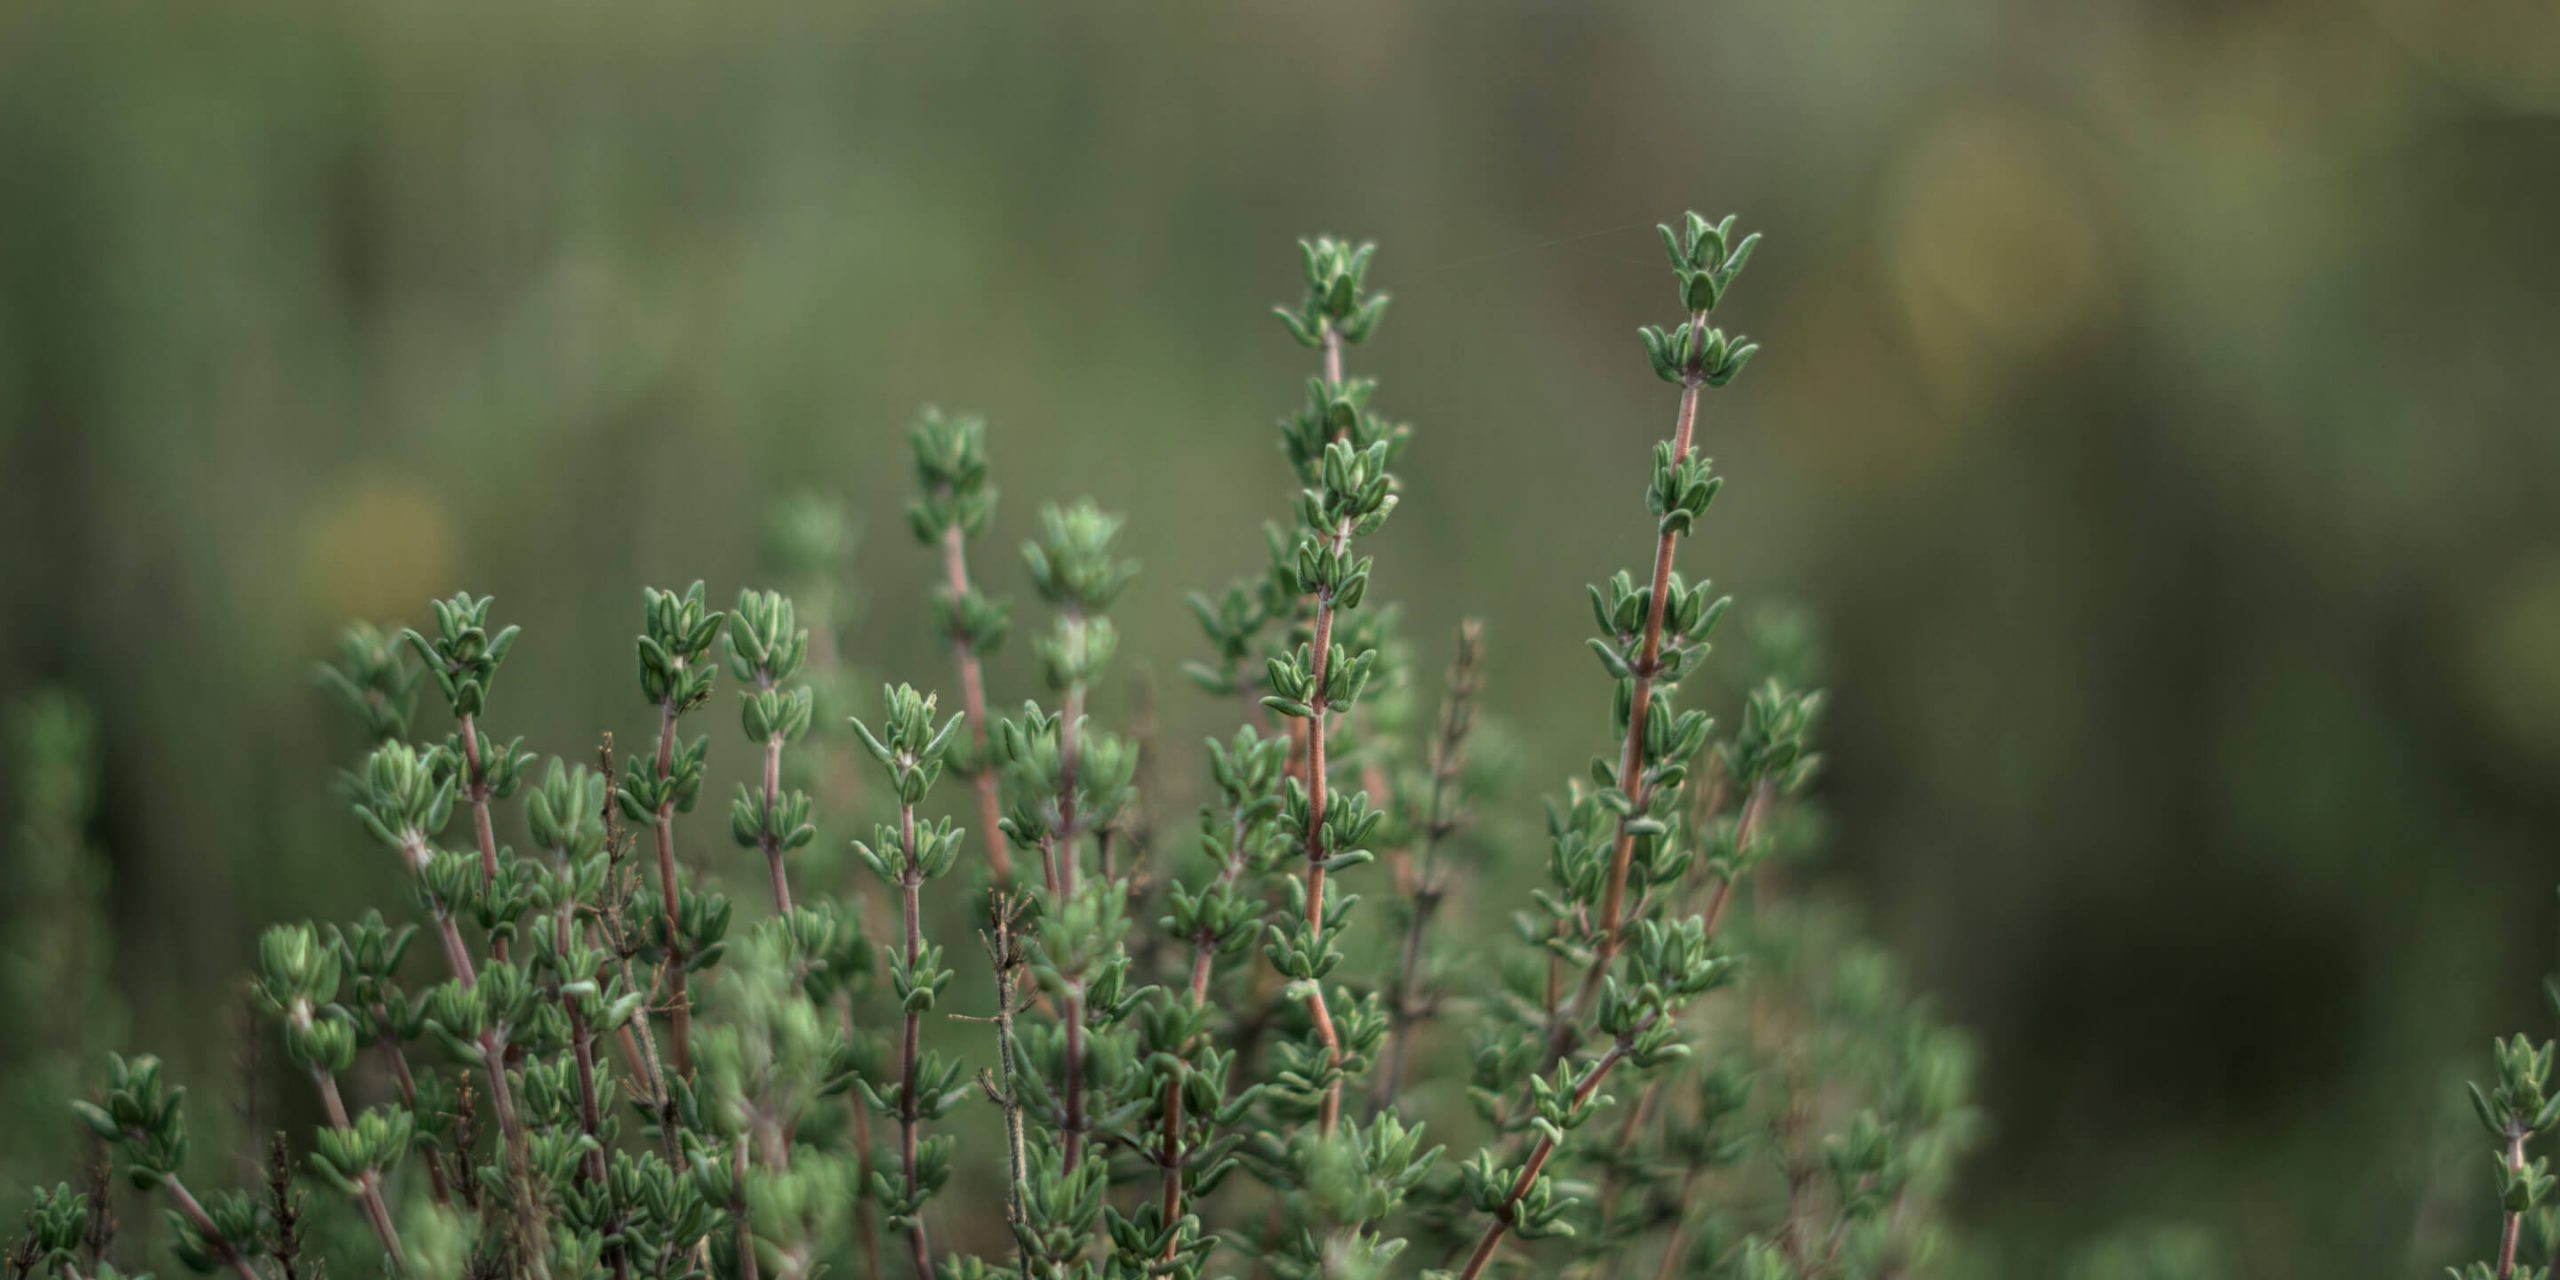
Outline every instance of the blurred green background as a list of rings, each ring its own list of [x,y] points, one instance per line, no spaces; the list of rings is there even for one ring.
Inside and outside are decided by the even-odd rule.
[[[0,15],[0,694],[66,683],[100,711],[114,973],[141,1041],[209,1075],[229,1054],[228,985],[258,924],[393,898],[398,878],[322,785],[353,744],[309,684],[342,619],[416,620],[430,596],[469,586],[527,629],[503,690],[505,728],[554,753],[648,724],[627,667],[640,583],[751,582],[770,501],[808,486],[843,494],[865,526],[854,658],[875,674],[943,679],[919,609],[929,567],[904,533],[903,427],[927,400],[990,415],[1010,544],[1042,498],[1085,492],[1129,513],[1145,574],[1121,612],[1131,655],[1166,672],[1198,649],[1180,597],[1252,568],[1286,480],[1271,437],[1308,364],[1265,309],[1297,293],[1292,237],[1321,230],[1376,239],[1394,314],[1356,361],[1418,433],[1377,576],[1433,662],[1459,616],[1488,620],[1491,705],[1557,786],[1605,737],[1580,585],[1643,555],[1643,457],[1671,410],[1631,331],[1677,315],[1650,225],[1694,205],[1770,233],[1723,318],[1768,348],[1701,427],[1731,485],[1685,562],[1754,602],[1804,601],[1831,625],[1836,877],[1985,1049],[1991,1136],[1962,1186],[1960,1220],[2009,1275],[2038,1276],[2118,1223],[2194,1222],[2258,1277],[2419,1274],[2486,1241],[2489,1183],[2458,1102],[2494,1031],[2546,1028],[2560,829],[2560,235],[2560,11],[2542,0],[2188,3],[1144,5],[253,3],[195,6],[17,0]],[[1160,712],[1177,745],[1216,720],[1174,681]],[[1000,703],[1029,689],[1018,644],[995,674]]]

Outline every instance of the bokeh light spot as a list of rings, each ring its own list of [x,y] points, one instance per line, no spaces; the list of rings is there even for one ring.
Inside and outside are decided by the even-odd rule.
[[[436,494],[412,478],[372,475],[355,477],[322,494],[305,514],[299,534],[304,602],[312,615],[324,619],[385,619],[405,616],[421,602],[449,591],[455,562],[454,531],[446,505]]]

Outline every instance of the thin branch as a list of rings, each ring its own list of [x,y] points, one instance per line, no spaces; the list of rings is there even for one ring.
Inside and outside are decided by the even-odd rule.
[[[1437,865],[1448,839],[1460,826],[1451,805],[1463,764],[1464,746],[1474,723],[1473,700],[1478,690],[1482,645],[1482,623],[1470,618],[1460,625],[1457,652],[1431,758],[1429,795],[1420,864],[1410,887],[1412,905],[1391,1006],[1388,1058],[1373,1090],[1373,1110],[1384,1110],[1400,1089],[1416,1025],[1429,1013],[1420,993],[1426,933],[1446,894]]]

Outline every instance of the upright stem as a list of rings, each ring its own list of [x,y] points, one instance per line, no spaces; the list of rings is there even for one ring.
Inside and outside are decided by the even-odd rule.
[[[512,1165],[518,1166],[510,1172],[520,1177],[528,1172],[523,1166],[526,1153],[526,1134],[517,1113],[505,1069],[506,1042],[492,1030],[484,1031],[477,1042],[483,1059],[493,1105]],[[530,1189],[519,1186],[519,1199],[530,1205]]]
[[[429,893],[427,904],[452,976],[468,987],[476,985],[476,967],[448,906],[439,898]],[[423,877],[431,856],[423,835],[415,832],[407,832],[399,849],[413,876]]]
[[[1080,679],[1070,682],[1063,691],[1059,727],[1059,820],[1056,829],[1053,890],[1064,903],[1077,893],[1081,860],[1081,816],[1077,805],[1081,762],[1080,735],[1086,696],[1085,683]],[[1063,1166],[1068,1169],[1076,1168],[1085,1150],[1086,1107],[1084,1071],[1086,1019],[1086,981],[1080,972],[1071,982],[1063,1004],[1065,1039],[1063,1074],[1064,1109]],[[1066,630],[1077,646],[1080,663],[1085,641],[1085,622],[1080,609],[1071,604],[1065,608]]]
[[[519,1210],[530,1220],[532,1202],[523,1182],[527,1168],[526,1136],[516,1116],[504,1062],[505,1044],[493,1029],[482,1033],[477,1041],[484,1063],[493,1103],[499,1119],[512,1174],[517,1178]],[[454,977],[466,988],[477,986],[477,973],[450,912],[441,901],[429,897],[430,913],[438,927]],[[423,836],[412,834],[401,848],[414,873],[423,873],[428,856]]]
[[[1306,920],[1310,929],[1321,931],[1324,915],[1325,870],[1322,833],[1328,806],[1328,672],[1335,618],[1335,602],[1330,592],[1318,593],[1311,648],[1311,696],[1305,747],[1303,784],[1310,804],[1303,835]],[[1329,1065],[1338,1072],[1343,1060],[1341,1045],[1319,980],[1310,984],[1313,989],[1310,1009],[1318,1036],[1327,1049]],[[1329,321],[1322,330],[1323,377],[1328,389],[1340,387],[1344,380],[1342,335]],[[1330,1136],[1339,1120],[1342,1083],[1337,1075],[1327,1089],[1319,1115],[1319,1135]],[[1351,536],[1350,522],[1345,519],[1333,532],[1330,539],[1334,552],[1340,552]]]
[[[1308,800],[1307,817],[1302,831],[1305,866],[1305,918],[1310,931],[1321,931],[1324,917],[1325,856],[1323,832],[1328,805],[1327,748],[1329,704],[1327,682],[1335,614],[1334,599],[1330,593],[1319,593],[1312,646],[1311,683],[1304,785]],[[1320,981],[1309,984],[1313,989],[1310,1007],[1318,1035],[1328,1052],[1329,1064],[1338,1071],[1343,1061],[1341,1046]],[[1328,1087],[1320,1110],[1319,1135],[1330,1137],[1339,1119],[1342,1085],[1337,1074]],[[1327,329],[1329,371],[1338,373],[1338,344]],[[1347,522],[1333,538],[1336,551],[1349,538]]]
[[[1622,944],[1620,929],[1636,835],[1631,827],[1634,817],[1647,811],[1650,789],[1643,765],[1651,695],[1659,668],[1667,598],[1680,533],[1666,528],[1658,534],[1651,580],[1651,592],[1639,652],[1633,666],[1633,685],[1628,727],[1621,750],[1617,782],[1633,804],[1631,815],[1619,820],[1597,928],[1596,953],[1573,1005],[1557,1019],[1545,1057],[1549,1065],[1561,1058],[1571,1042],[1573,1016],[1591,1002]],[[1684,373],[1672,442],[1674,463],[1685,462],[1691,453],[1697,409],[1704,382],[1704,372],[1694,364]],[[1692,315],[1692,327],[1704,329],[1708,314],[1702,310]]]
[[[1085,1126],[1085,1090],[1083,1076],[1085,1044],[1086,989],[1080,975],[1070,984],[1064,1003],[1062,1016],[1065,1022],[1064,1076],[1063,1167],[1071,1170],[1077,1166],[1083,1153]]]
[[[1001,811],[997,776],[986,760],[987,718],[982,665],[974,644],[964,635],[953,635],[952,646],[976,768],[971,778],[978,804],[981,838],[985,845],[994,881],[1000,886],[1011,884],[1013,873],[1010,855],[1000,824]],[[966,597],[970,587],[963,528],[956,520],[943,533],[941,549],[947,589],[955,602]]]
[[[1194,935],[1195,957],[1190,985],[1190,995],[1195,1006],[1206,1004],[1215,961],[1215,936],[1205,931]],[[1240,810],[1230,814],[1230,832],[1227,844],[1228,855],[1216,882],[1222,887],[1233,883],[1243,870],[1246,858],[1246,834],[1248,825],[1244,813]]]
[[[395,1273],[406,1274],[408,1262],[380,1191],[379,1174],[367,1169],[357,1178],[357,1198],[370,1228],[384,1247]],[[326,1070],[314,1064],[311,1074],[324,1108],[324,1113],[332,1129],[345,1132],[353,1126],[335,1078]],[[306,1032],[311,1028],[312,1014],[307,1004],[299,1004],[290,1015],[299,1030]]]
[[[463,744],[467,774],[465,789],[472,809],[476,839],[485,889],[493,888],[498,872],[497,849],[489,803],[490,793],[474,716],[464,714],[458,718],[458,732]],[[508,958],[508,946],[504,937],[491,937],[492,957],[502,962]]]
[[[2509,1280],[2514,1271],[2523,1222],[2522,1213],[2509,1213],[2505,1219],[2496,1276],[2498,1280]],[[2511,1174],[2520,1172],[2525,1167],[2524,1134],[2519,1130],[2511,1133],[2506,1154],[2506,1162]]]
[[[1666,529],[1658,535],[1644,635],[1636,664],[1628,730],[1622,748],[1618,781],[1641,814],[1650,787],[1642,772],[1651,691],[1658,671],[1668,592],[1679,535],[1677,531]],[[1594,974],[1604,971],[1620,946],[1619,929],[1635,838],[1628,819],[1620,820],[1599,923],[1600,955],[1593,965]],[[1703,375],[1693,368],[1683,379],[1673,443],[1673,462],[1685,462],[1691,451]],[[1694,314],[1692,325],[1703,330],[1707,317],[1704,311]]]
[[[899,1111],[902,1171],[910,1193],[917,1187],[920,1112],[917,1094],[920,1065],[920,1014],[911,1007],[905,1012],[901,1045],[901,1086]],[[912,805],[901,804],[899,818],[904,857],[901,891],[904,956],[909,973],[913,972],[922,950],[920,890],[923,876],[917,862],[915,810]],[[910,1226],[909,1243],[918,1280],[929,1280],[932,1274],[926,1229],[919,1213]]]
[[[1081,859],[1077,793],[1080,770],[1080,734],[1087,689],[1080,678],[1068,684],[1062,696],[1059,736],[1060,759],[1059,818],[1057,833],[1056,882],[1049,887],[1063,899],[1072,898],[1077,888]],[[1081,663],[1086,645],[1085,622],[1081,610],[1071,604],[1065,608],[1066,629],[1078,648],[1077,660]]]
[[[789,916],[793,909],[793,901],[778,836],[773,829],[772,817],[780,804],[780,781],[783,738],[778,732],[767,737],[761,779],[764,811],[767,816],[764,828],[759,835],[759,845],[767,860],[770,884],[778,915]]]
[[[673,830],[674,802],[671,796],[657,807],[653,823],[663,922],[667,941],[667,958],[664,966],[670,991],[673,1068],[678,1075],[689,1079],[693,1074],[690,1040],[691,1015],[684,940],[681,933]],[[677,711],[673,702],[663,703],[656,750],[656,770],[661,781],[671,774],[676,737]]]

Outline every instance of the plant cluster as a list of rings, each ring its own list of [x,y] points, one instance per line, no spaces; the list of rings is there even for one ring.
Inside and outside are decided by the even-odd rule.
[[[1576,1272],[1821,1280],[1914,1276],[1942,1256],[1935,1208],[1970,1129],[1965,1046],[1928,1017],[1838,912],[1797,891],[1821,829],[1809,799],[1823,702],[1802,628],[1772,615],[1722,729],[1693,696],[1730,602],[1677,563],[1723,486],[1698,441],[1704,405],[1758,350],[1715,320],[1759,240],[1693,214],[1664,232],[1679,314],[1641,344],[1677,400],[1642,484],[1644,560],[1589,590],[1603,750],[1547,804],[1543,837],[1516,838],[1508,754],[1481,709],[1487,638],[1463,625],[1443,680],[1418,675],[1372,548],[1407,495],[1399,464],[1412,440],[1349,358],[1381,331],[1389,299],[1369,287],[1374,246],[1318,238],[1302,245],[1303,299],[1278,314],[1315,365],[1278,433],[1291,489],[1256,573],[1191,603],[1207,651],[1189,676],[1241,722],[1204,746],[1206,789],[1188,840],[1159,840],[1154,742],[1117,696],[1123,521],[1086,500],[1041,508],[1022,554],[1038,687],[1008,713],[989,700],[985,662],[1017,621],[970,562],[997,515],[985,424],[929,411],[913,432],[912,531],[940,568],[932,616],[958,696],[898,682],[859,706],[840,647],[845,524],[827,507],[795,503],[773,525],[779,589],[645,591],[635,645],[645,749],[542,758],[497,731],[517,632],[484,596],[455,595],[395,642],[359,628],[323,681],[369,747],[349,776],[354,834],[387,851],[409,888],[400,910],[268,930],[252,973],[257,1007],[323,1124],[279,1147],[262,1185],[198,1193],[185,1096],[152,1057],[115,1058],[76,1112],[133,1183],[162,1202],[179,1263],[250,1280],[347,1271],[482,1277],[1022,1276],[1027,1280]],[[58,1186],[29,1208],[13,1275],[113,1275],[112,1200]],[[715,750],[695,715],[728,698],[744,734],[724,856],[691,829]],[[2496,1095],[2499,1123],[2547,1127],[2547,1049]],[[848,846],[867,884],[824,854]]]
[[[2475,1083],[2467,1086],[2472,1111],[2487,1134],[2499,1225],[2494,1259],[2447,1270],[2452,1280],[2550,1280],[2555,1258],[2560,1258],[2560,1201],[2553,1196],[2555,1181],[2546,1156],[2532,1154],[2533,1147],[2560,1125],[2560,1095],[2552,1092],[2554,1059],[2560,1051],[2551,1040],[2537,1044],[2521,1033],[2492,1044],[2495,1081],[2486,1089]],[[2560,1011],[2560,978],[2546,982],[2546,992],[2556,1013]]]

